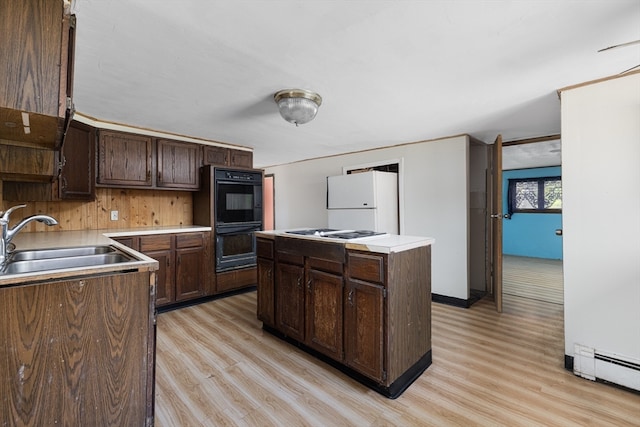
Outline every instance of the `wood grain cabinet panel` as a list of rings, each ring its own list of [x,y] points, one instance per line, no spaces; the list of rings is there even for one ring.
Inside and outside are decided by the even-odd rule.
[[[275,313],[275,286],[274,241],[269,239],[256,238],[257,258],[257,291],[260,296],[257,303],[257,316],[259,320],[272,327],[276,326]]]
[[[112,186],[147,187],[152,187],[153,157],[152,137],[115,131],[100,130],[98,148],[98,170],[97,183]]]
[[[157,307],[163,307],[180,302],[191,300],[212,293],[207,291],[213,287],[207,286],[209,268],[207,243],[210,232],[194,232],[192,233],[158,234],[151,235],[118,237],[114,239],[158,261],[156,303]]]
[[[0,413],[6,425],[149,426],[153,425],[155,314],[153,303],[153,273],[140,272],[92,277],[0,288],[0,310],[3,314],[3,320],[0,324]]]
[[[95,160],[96,132],[95,128],[80,122],[72,121],[65,138],[64,144],[61,151],[61,173],[59,179],[59,194],[61,199],[66,200],[95,200]]]
[[[2,85],[0,92],[0,123],[14,123],[14,126],[0,126],[0,139],[24,142],[45,148],[57,150],[61,144],[66,125],[71,119],[75,30],[75,17],[66,12],[63,0],[21,0],[21,1],[0,1],[0,14],[2,21],[0,28],[0,39],[3,45],[3,56],[0,62],[0,81]],[[24,131],[24,114],[28,119],[29,133]]]
[[[200,151],[201,147],[195,144],[164,139],[157,139],[157,186],[169,188],[192,189],[198,190],[199,186]]]
[[[304,329],[305,309],[304,267],[296,265],[283,263],[276,264],[276,295],[277,303],[276,316],[278,329],[287,336],[299,341],[304,341],[305,327]]]
[[[349,280],[347,284],[347,301],[345,307],[345,321],[344,325],[345,341],[345,364],[372,379],[381,383],[385,380],[384,357],[384,286],[355,280]]]
[[[203,146],[203,165],[228,166],[243,168],[253,168],[253,154],[251,151],[237,150],[223,147],[213,146]]]
[[[335,274],[313,269],[307,271],[306,319],[306,333],[305,342],[310,347],[325,354],[338,361],[342,361],[343,357],[343,293],[344,287],[342,274]]]

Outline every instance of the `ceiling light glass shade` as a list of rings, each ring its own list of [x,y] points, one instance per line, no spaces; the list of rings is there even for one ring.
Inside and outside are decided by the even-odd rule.
[[[296,125],[304,124],[310,121],[316,116],[318,109],[323,99],[317,93],[299,89],[288,89],[277,92],[273,97],[278,106],[281,116],[287,121]]]

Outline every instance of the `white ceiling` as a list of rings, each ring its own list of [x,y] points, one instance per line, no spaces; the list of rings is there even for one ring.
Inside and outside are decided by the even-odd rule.
[[[616,74],[640,64],[640,43],[598,53],[604,47],[640,39],[640,0],[558,0],[554,1],[366,0],[270,0],[75,0],[71,7],[77,18],[74,102],[79,113],[103,120],[254,148],[254,165],[261,167],[323,156],[467,133],[485,142],[492,142],[499,132],[505,141],[560,134],[560,104],[556,89]],[[324,98],[315,121],[296,127],[280,118],[272,95],[285,87],[314,90]]]

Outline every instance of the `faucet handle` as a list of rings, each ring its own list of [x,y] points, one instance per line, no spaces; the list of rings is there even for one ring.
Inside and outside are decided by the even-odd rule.
[[[15,210],[21,208],[23,208],[27,206],[26,204],[24,204],[20,205],[14,206],[8,209],[7,211],[3,212],[0,211],[0,216],[1,214],[0,220],[8,223],[10,218],[10,214]]]

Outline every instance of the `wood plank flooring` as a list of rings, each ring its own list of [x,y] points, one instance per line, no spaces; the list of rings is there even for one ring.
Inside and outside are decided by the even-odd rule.
[[[368,389],[336,370],[263,331],[255,315],[256,294],[251,292],[158,315],[156,391],[156,426],[503,426],[640,426],[640,394],[579,378],[564,369],[563,306],[509,295],[504,295],[504,313],[496,313],[490,300],[483,299],[467,309],[433,303],[433,365],[398,399],[390,400]]]
[[[563,273],[563,264],[562,260],[557,260],[526,257],[507,255],[503,255],[503,294],[507,294],[559,304],[564,304]]]

